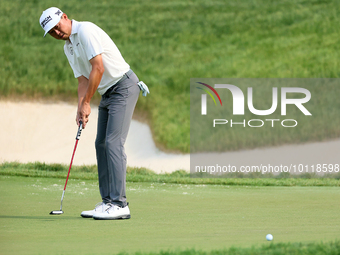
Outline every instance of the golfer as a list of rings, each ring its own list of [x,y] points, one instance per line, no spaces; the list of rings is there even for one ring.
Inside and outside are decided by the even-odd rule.
[[[126,198],[126,156],[124,150],[124,145],[128,132],[134,109],[141,89],[144,96],[149,92],[147,87],[143,82],[139,82],[138,78],[125,61],[120,52],[112,40],[101,28],[90,22],[79,22],[75,20],[70,20],[66,14],[56,7],[51,7],[43,12],[40,18],[40,24],[45,32],[44,36],[48,33],[57,40],[65,40],[64,51],[75,76],[78,80],[78,106],[76,120],[78,127],[80,119],[85,129],[91,112],[90,101],[96,91],[102,96],[98,114],[97,135],[95,143],[98,169],[99,189],[103,201],[97,204],[93,210],[81,212],[81,216],[86,218],[103,219],[130,219],[130,211]]]

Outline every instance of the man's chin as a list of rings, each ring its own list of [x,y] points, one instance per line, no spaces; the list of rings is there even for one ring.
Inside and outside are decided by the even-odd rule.
[[[69,38],[70,37],[64,34],[63,35],[63,36],[58,38],[61,40],[68,40]]]

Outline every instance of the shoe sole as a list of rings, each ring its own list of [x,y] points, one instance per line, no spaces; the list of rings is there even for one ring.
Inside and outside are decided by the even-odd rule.
[[[81,217],[86,218],[93,218],[93,216],[87,215],[81,215]]]
[[[102,217],[97,217],[93,216],[93,219],[98,220],[115,220],[130,219],[131,217],[131,215],[122,215],[124,216],[114,217],[106,217],[100,218]]]

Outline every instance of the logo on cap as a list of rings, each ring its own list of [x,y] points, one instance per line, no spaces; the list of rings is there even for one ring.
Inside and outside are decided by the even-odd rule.
[[[41,26],[44,28],[48,22],[50,22],[52,20],[51,16],[46,17],[41,23]]]
[[[61,11],[59,9],[55,14],[59,16],[61,13]]]

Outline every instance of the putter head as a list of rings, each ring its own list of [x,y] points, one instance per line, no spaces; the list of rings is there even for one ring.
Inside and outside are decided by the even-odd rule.
[[[65,213],[63,211],[59,210],[57,211],[52,211],[51,210],[50,215],[59,215]]]

